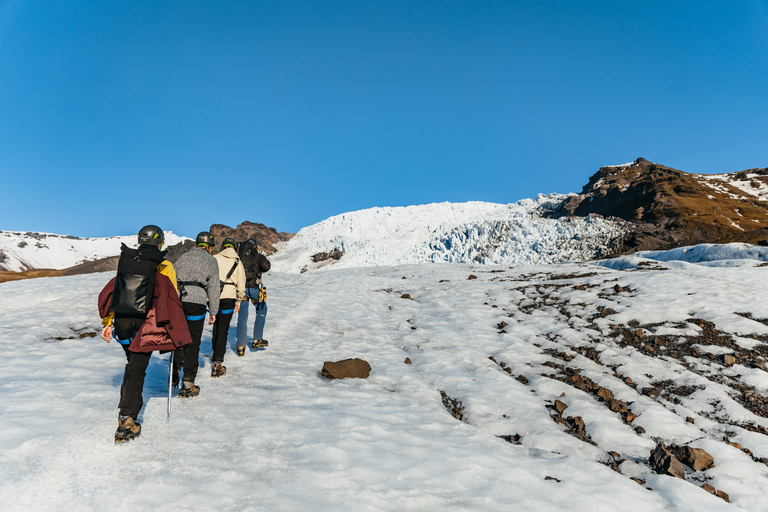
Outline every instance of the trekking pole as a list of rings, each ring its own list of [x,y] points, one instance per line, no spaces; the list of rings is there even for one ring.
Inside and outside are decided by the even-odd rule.
[[[176,351],[171,351],[169,367],[168,395],[167,416],[170,419],[171,411],[171,406],[172,384],[172,374],[174,362],[174,352]]]

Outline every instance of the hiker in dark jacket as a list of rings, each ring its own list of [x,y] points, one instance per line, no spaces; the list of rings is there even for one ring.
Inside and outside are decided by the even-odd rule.
[[[176,351],[172,381],[173,385],[179,385],[179,375],[183,366],[182,386],[179,391],[179,397],[193,397],[199,394],[200,388],[194,384],[199,366],[198,358],[207,305],[210,316],[208,324],[213,324],[219,311],[220,289],[218,264],[211,254],[215,243],[213,235],[205,230],[196,236],[196,247],[183,254],[175,264],[177,278],[182,303],[192,338],[192,344]]]
[[[174,350],[178,347],[192,343],[176,288],[176,280],[173,265],[163,258],[167,252],[161,251],[164,240],[164,232],[156,225],[147,225],[138,232],[139,249],[133,249],[122,245],[117,274],[105,287],[99,295],[99,312],[103,320],[102,338],[109,343],[113,337],[123,346],[128,362],[125,367],[119,406],[119,422],[114,442],[128,441],[140,435],[141,425],[136,420],[143,405],[142,393],[146,372],[152,351]]]
[[[257,251],[257,241],[252,238],[241,243],[238,252],[246,274],[246,295],[239,311],[236,335],[237,352],[239,356],[244,356],[247,336],[249,310],[248,301],[253,304],[255,312],[252,347],[253,349],[268,346],[268,342],[264,337],[263,332],[267,313],[266,290],[262,282],[262,273],[269,271],[271,265],[267,258]]]

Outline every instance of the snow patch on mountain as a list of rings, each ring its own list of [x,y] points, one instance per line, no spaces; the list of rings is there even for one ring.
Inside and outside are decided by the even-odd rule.
[[[130,247],[135,247],[137,243],[136,235],[107,237],[103,238],[84,238],[46,233],[0,231],[0,270],[21,271],[32,269],[63,269],[82,263],[120,254],[120,247],[123,242]],[[189,238],[165,231],[165,246],[169,247]]]
[[[508,205],[483,202],[441,203],[403,207],[380,207],[342,214],[303,229],[292,239],[277,246],[278,252],[271,259],[274,270],[293,273],[329,267],[328,262],[333,261],[333,268],[367,267],[427,263],[465,263],[506,265],[543,264],[567,261],[584,261],[600,257],[626,232],[625,222],[595,217],[548,219],[545,214],[559,207],[570,195],[555,194],[541,195],[534,199],[526,199]],[[342,250],[342,259],[313,262],[313,254]]]

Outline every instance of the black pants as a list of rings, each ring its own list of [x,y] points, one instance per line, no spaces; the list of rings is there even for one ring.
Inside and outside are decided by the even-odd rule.
[[[135,421],[143,405],[143,388],[147,369],[152,352],[131,352],[127,344],[122,346],[128,361],[125,367],[123,382],[121,388],[121,394],[119,406],[121,416],[131,416]],[[143,318],[116,317],[114,318],[115,337],[121,340],[133,339],[144,320]]]
[[[221,299],[219,313],[213,326],[212,342],[213,354],[213,361],[218,362],[223,362],[227,346],[227,338],[231,320],[233,316],[236,299]]]
[[[197,374],[199,364],[198,362],[201,340],[205,319],[204,317],[199,320],[190,320],[189,317],[193,317],[205,315],[207,306],[199,304],[182,302],[184,312],[187,317],[187,323],[192,339],[192,343],[176,349],[174,356],[174,380],[178,380],[179,374],[183,366],[183,380],[187,381],[194,382]]]

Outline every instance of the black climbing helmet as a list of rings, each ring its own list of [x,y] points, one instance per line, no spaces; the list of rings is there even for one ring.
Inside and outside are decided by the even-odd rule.
[[[250,238],[244,242],[240,243],[239,251],[241,255],[249,255],[253,252],[255,252],[258,244],[255,238]]]
[[[155,225],[147,225],[140,229],[138,233],[138,245],[145,245],[154,246],[160,248],[164,242],[164,233],[162,229]]]
[[[211,233],[207,231],[203,231],[198,234],[196,238],[196,246],[201,247],[211,247],[215,246],[215,241],[214,237]]]
[[[220,250],[222,250],[222,251],[227,247],[231,247],[236,250],[237,250],[237,243],[234,239],[230,238],[225,238],[222,243],[221,246]]]

